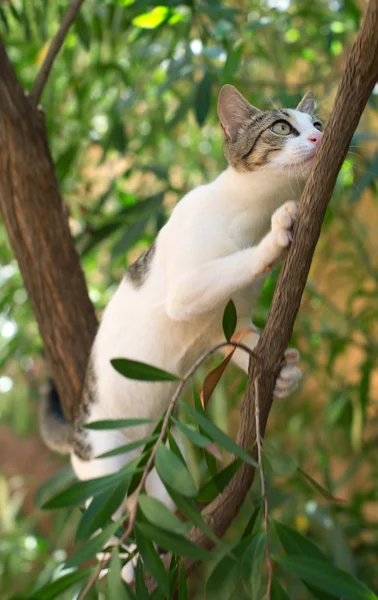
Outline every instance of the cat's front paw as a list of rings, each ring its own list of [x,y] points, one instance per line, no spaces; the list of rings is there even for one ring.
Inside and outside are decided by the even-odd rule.
[[[283,259],[292,240],[292,229],[297,217],[298,209],[297,202],[287,202],[276,210],[273,215],[271,221],[271,230],[261,242],[261,247],[265,264],[264,271],[267,272],[278,262]]]
[[[300,354],[296,348],[290,348],[285,351],[283,364],[275,384],[274,392],[274,396],[278,398],[284,398],[290,395],[297,387],[302,375],[301,369],[297,365],[300,358]]]

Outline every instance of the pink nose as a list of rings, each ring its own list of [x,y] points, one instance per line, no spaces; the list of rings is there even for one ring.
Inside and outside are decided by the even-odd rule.
[[[311,133],[308,137],[308,139],[309,141],[314,143],[317,146],[319,143],[322,137],[322,132],[315,130],[315,131]]]

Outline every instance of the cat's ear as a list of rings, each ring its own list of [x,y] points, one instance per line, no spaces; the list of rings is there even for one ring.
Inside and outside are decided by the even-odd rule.
[[[232,141],[235,140],[237,134],[241,126],[251,117],[260,112],[259,110],[251,105],[234,86],[227,84],[222,87],[222,88],[219,94],[218,101],[218,114],[223,131],[226,138]]]
[[[312,91],[308,91],[301,100],[296,108],[296,110],[312,115],[314,113],[315,107],[315,103],[314,96]]]

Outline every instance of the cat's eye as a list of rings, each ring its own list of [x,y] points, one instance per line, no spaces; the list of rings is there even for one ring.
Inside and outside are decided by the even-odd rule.
[[[322,131],[323,127],[323,124],[319,121],[317,121],[313,123],[313,126],[320,131]]]
[[[277,122],[270,128],[272,132],[278,135],[285,136],[289,135],[292,132],[291,127],[286,121],[281,121]]]

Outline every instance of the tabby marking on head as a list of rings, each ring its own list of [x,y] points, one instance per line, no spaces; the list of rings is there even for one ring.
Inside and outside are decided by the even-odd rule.
[[[320,140],[321,136],[316,130],[322,131],[322,124],[314,115],[314,100],[312,92],[308,92],[295,109],[281,109],[277,108],[263,112],[252,106],[232,85],[225,85],[221,90],[218,103],[218,113],[225,136],[225,154],[229,164],[239,172],[253,171],[265,167],[273,168],[292,167],[302,174],[307,174],[306,162],[313,158],[317,144]]]

